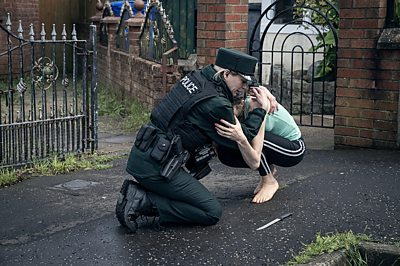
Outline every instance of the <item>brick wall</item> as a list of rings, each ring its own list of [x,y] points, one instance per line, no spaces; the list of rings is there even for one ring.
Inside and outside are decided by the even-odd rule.
[[[11,15],[11,19],[13,26],[13,31],[17,32],[18,21],[21,20],[25,32],[28,33],[27,29],[29,28],[30,23],[34,23],[34,26],[39,27],[39,0],[23,1],[25,0],[3,0],[1,4],[0,11],[0,15],[4,21],[3,22],[3,26],[6,18],[6,14],[8,11]]]
[[[136,24],[133,20],[129,21],[131,38],[130,37],[131,49],[128,54],[115,48],[114,34],[118,19],[109,17],[101,20],[101,23],[108,23],[109,41],[108,47],[99,45],[98,70],[100,82],[120,90],[143,103],[149,108],[153,107],[161,98],[165,92],[162,86],[162,72],[161,65],[139,58],[137,40],[140,24]],[[197,29],[197,50],[198,66],[203,66],[210,63],[214,63],[217,49],[220,47],[234,48],[246,52],[247,48],[248,10],[248,0],[198,0]],[[177,80],[180,76],[178,72],[169,71],[167,75],[167,88],[170,88]],[[99,25],[100,17],[93,17],[93,21]]]
[[[97,62],[98,70],[98,78],[100,87],[107,86],[115,90],[121,91],[124,95],[132,99],[137,100],[143,104],[146,108],[151,109],[159,102],[166,92],[163,86],[163,78],[162,65],[157,63],[140,58],[139,53],[138,42],[140,26],[144,18],[132,18],[128,20],[130,39],[130,52],[125,52],[117,48],[115,40],[116,27],[119,22],[119,18],[113,17],[107,17],[103,19],[99,17],[93,17],[92,20],[97,26],[99,32],[99,25],[100,21],[108,24],[108,46],[104,46],[98,43],[98,58]],[[169,88],[177,82],[180,77],[179,73],[173,71],[173,68],[168,68],[166,74],[167,88]]]
[[[208,0],[198,0],[197,31],[197,48],[198,64],[202,66],[210,63],[214,63],[217,49],[220,47],[234,48],[246,52],[247,50],[248,9],[248,0],[216,0],[212,1]]]
[[[344,147],[387,148],[392,149],[398,147],[398,125],[400,65],[400,49],[377,49],[377,43],[384,27],[386,12],[386,0],[339,0],[340,15],[337,83],[335,133],[335,147]]]

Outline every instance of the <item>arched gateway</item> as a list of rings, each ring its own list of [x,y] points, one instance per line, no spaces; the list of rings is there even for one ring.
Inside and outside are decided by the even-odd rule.
[[[300,125],[330,128],[334,127],[336,76],[337,29],[339,16],[335,5],[327,1],[313,4],[314,1],[300,0],[268,0],[263,2],[263,11],[256,23],[250,37],[249,48],[249,53],[259,58],[258,77],[261,84],[268,85],[281,104],[287,108]]]

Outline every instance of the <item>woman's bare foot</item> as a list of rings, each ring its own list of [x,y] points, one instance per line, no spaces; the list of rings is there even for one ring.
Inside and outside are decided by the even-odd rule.
[[[262,203],[271,200],[274,195],[278,189],[279,188],[279,184],[273,175],[271,173],[267,175],[262,177],[262,182],[260,182],[261,186],[259,190],[252,200],[253,203]]]
[[[258,184],[253,193],[254,195],[258,193],[263,185],[263,178],[264,177],[260,176],[260,180]],[[273,176],[276,177],[277,171],[277,169],[274,164],[273,166],[272,163],[270,166],[272,173]]]
[[[260,180],[255,189],[253,193],[255,195],[259,192],[262,186],[262,177],[260,177]]]

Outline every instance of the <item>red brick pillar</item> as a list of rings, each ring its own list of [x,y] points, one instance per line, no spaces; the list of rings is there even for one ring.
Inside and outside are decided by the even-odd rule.
[[[139,50],[139,41],[140,33],[141,26],[144,21],[144,17],[140,16],[130,18],[127,22],[129,26],[129,35],[130,49],[130,53],[135,56],[139,56],[140,51]]]
[[[220,47],[233,48],[246,52],[247,48],[248,11],[248,0],[216,0],[212,1],[208,0],[198,0],[197,27],[197,53],[199,66],[202,66],[214,62],[217,49]]]
[[[395,148],[396,144],[398,103],[399,99],[399,88],[400,50],[393,50],[377,49],[378,40],[385,25],[386,9],[387,0],[339,0],[340,15],[337,80],[335,133],[335,147],[346,146],[351,146],[373,148]]]

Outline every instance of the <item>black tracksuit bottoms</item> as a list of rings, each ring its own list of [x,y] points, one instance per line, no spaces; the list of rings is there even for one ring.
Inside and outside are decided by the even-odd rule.
[[[264,176],[271,173],[271,164],[283,167],[290,167],[298,164],[304,157],[306,148],[302,138],[292,141],[277,135],[265,131],[260,166],[258,170],[261,176]],[[218,159],[224,164],[231,167],[243,168],[247,168],[248,166],[244,160],[239,150],[230,149],[225,147],[219,146],[217,149]]]

